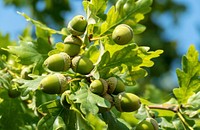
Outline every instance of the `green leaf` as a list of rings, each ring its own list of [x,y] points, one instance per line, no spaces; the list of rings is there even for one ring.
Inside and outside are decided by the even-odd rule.
[[[51,50],[51,46],[46,42],[42,39],[40,38],[36,40],[38,41],[36,42],[22,42],[24,41],[19,42],[19,46],[8,46],[8,49],[4,49],[6,50],[12,54],[16,55],[18,59],[18,62],[25,65],[34,65],[33,71],[35,72],[39,70],[43,70],[42,65],[44,61],[48,56],[48,52]]]
[[[90,113],[86,115],[86,118],[88,122],[92,125],[95,130],[107,130],[107,126],[108,127],[106,123],[100,118],[96,115],[94,115]]]
[[[198,60],[199,57],[197,56],[199,55],[197,50],[195,49],[194,45],[191,45],[187,53],[182,59],[182,70],[178,69],[176,71],[179,83],[179,88],[177,88],[173,89],[173,92],[177,99],[178,99],[179,103],[186,103],[189,98],[198,90],[199,90],[200,86],[200,82],[199,78],[200,74],[200,63]]]
[[[96,114],[97,114],[99,110],[98,106],[106,108],[112,107],[111,106],[110,102],[99,96],[95,94],[94,94],[90,91],[85,88],[82,88],[76,92],[75,93],[75,94],[70,95],[70,99],[73,100],[75,100],[75,103],[79,103],[81,104],[80,107],[81,111],[85,114],[91,113],[95,115]]]
[[[188,103],[183,106],[185,109],[184,108],[184,113],[190,117],[191,118],[200,117],[200,92],[199,92],[195,94],[194,94],[191,96],[190,97],[187,102]]]
[[[102,36],[106,34],[111,32],[114,28],[116,26],[122,23],[126,23],[127,24],[133,28],[134,32],[139,33],[140,33],[144,30],[144,27],[142,27],[143,29],[137,29],[139,28],[137,27],[142,25],[137,25],[138,22],[144,18],[144,16],[143,15],[149,12],[151,9],[152,0],[140,0],[136,2],[135,1],[135,5],[131,10],[130,9],[128,13],[123,11],[123,9],[119,8],[119,10],[114,6],[111,7],[108,12],[106,21],[102,23],[101,29],[101,33],[100,36]],[[138,31],[139,30],[141,31]]]
[[[66,35],[64,33],[60,31],[56,31],[56,30],[50,28],[38,21],[34,20],[24,13],[18,12],[17,13],[21,15],[28,21],[29,21],[35,25],[36,27],[41,29],[47,31],[47,33],[52,34],[61,34]]]
[[[140,120],[142,120],[146,118],[147,118],[148,113],[147,112],[145,105],[146,104],[142,104],[141,107],[140,107],[135,115],[136,118]]]
[[[21,89],[23,89],[22,94],[22,96],[27,96],[25,95],[29,94],[30,91],[36,91],[38,88],[41,81],[45,76],[39,76],[37,77],[32,80],[18,79],[14,79],[12,80],[23,85],[20,86]]]
[[[200,107],[200,92],[197,93],[193,95],[188,99],[187,104],[190,105],[195,108],[196,107]]]
[[[37,125],[37,128],[42,130],[43,129],[48,129],[57,130],[58,128],[61,129],[61,128],[64,129],[68,126],[65,125],[65,123],[62,117],[60,116],[66,114],[63,107],[61,106],[60,101],[61,100],[51,100],[53,101],[46,102],[38,107],[38,109],[37,109],[40,114],[44,115],[39,121]]]
[[[2,87],[8,89],[11,87],[11,81],[13,77],[10,73],[3,70],[0,70],[0,76],[1,74],[0,83],[0,87]]]
[[[65,130],[66,128],[66,126],[62,117],[61,116],[57,116],[54,122],[53,126],[53,130],[64,129]]]
[[[84,9],[86,12],[88,17],[90,18],[92,15],[93,17],[96,16],[101,17],[104,13],[106,9],[107,3],[108,0],[100,0],[102,1],[96,0],[91,0],[90,2],[88,1],[83,1],[83,5]]]
[[[20,129],[20,127],[25,128],[25,126],[29,126],[33,129],[37,129],[35,127],[36,122],[40,119],[38,117],[34,115],[32,110],[30,110],[20,98],[11,98],[8,96],[8,92],[4,89],[1,88],[0,91],[0,129],[3,130],[13,130]]]
[[[98,70],[103,71],[103,69],[110,68],[114,68],[122,65],[123,64],[127,65],[128,66],[136,66],[142,63],[142,59],[141,58],[137,56],[137,51],[135,51],[133,50],[137,47],[136,46],[135,44],[131,44],[127,46],[122,49],[117,51],[113,54],[111,58],[109,58],[110,56],[111,55],[107,52],[103,53],[105,54],[103,55],[101,60],[102,60],[98,65]]]
[[[85,56],[90,58],[90,60],[94,63],[96,63],[100,54],[99,47],[98,45],[92,45],[88,48],[89,49],[85,51],[84,54]]]
[[[38,112],[42,114],[46,114],[53,115],[54,116],[59,114],[57,113],[61,113],[59,112],[63,110],[61,109],[65,109],[63,108],[62,107],[59,100],[54,100],[46,102],[39,106],[37,110],[38,110]]]
[[[94,37],[96,29],[94,28],[97,28],[101,22],[99,22],[103,20],[107,17],[106,16],[104,13],[106,9],[107,3],[108,0],[93,0],[89,1],[83,1],[83,6],[85,11],[87,15],[88,26],[87,27],[87,32],[90,36],[91,33]]]
[[[134,43],[121,47],[123,46],[116,45],[114,46],[115,50],[111,48],[109,44],[105,43],[105,49],[104,53],[101,57],[100,62],[98,62],[97,69],[102,77],[107,76],[109,72],[113,74],[113,75],[117,75],[126,81],[127,81],[128,84],[131,85],[135,84],[135,80],[145,77],[147,74],[146,70],[143,69],[143,67],[150,67],[154,65],[154,62],[150,60],[152,59],[160,56],[163,52],[162,50],[152,51],[147,51],[150,49],[147,47],[139,47],[135,44]],[[118,67],[118,72],[114,71]],[[121,68],[120,70],[119,68],[120,66]]]
[[[159,123],[161,126],[161,128],[166,129],[166,128],[168,129],[171,128],[169,129],[174,129],[174,127],[172,123],[165,118],[161,117],[161,122]]]
[[[116,118],[114,114],[109,111],[107,112],[102,113],[102,116],[104,120],[108,125],[108,130],[129,130],[128,126],[125,125],[127,124],[125,124]]]
[[[17,44],[15,42],[10,40],[10,38],[9,34],[3,35],[2,34],[0,31],[0,56],[4,54],[7,55],[8,55],[6,51],[1,48],[5,48],[8,46],[14,45],[13,46]]]

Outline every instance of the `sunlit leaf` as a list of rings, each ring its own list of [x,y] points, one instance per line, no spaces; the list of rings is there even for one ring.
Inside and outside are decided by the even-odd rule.
[[[123,12],[123,10],[117,10],[115,6],[112,6],[109,10],[108,12],[106,21],[103,24],[102,22],[101,31],[101,36],[106,34],[110,32],[114,29],[114,27],[118,25],[118,24],[125,23],[129,25],[134,29],[137,29],[138,26],[141,26],[136,24],[145,17],[143,15],[149,12],[151,9],[150,5],[152,4],[152,0],[140,0],[136,2],[134,8],[133,8],[127,13]],[[143,29],[140,31],[137,30],[134,32],[139,33],[140,33],[145,30]],[[129,22],[130,18],[132,22]]]
[[[106,123],[102,120],[101,121],[101,117],[100,119],[97,115],[94,115],[90,113],[86,116],[87,121],[90,122],[90,123],[93,127],[95,130],[107,130],[107,126],[108,127]]]
[[[34,70],[32,71],[37,71],[41,69],[42,69],[42,65],[44,61],[48,56],[48,52],[51,50],[51,46],[47,43],[43,41],[43,40],[39,38],[37,41],[38,42],[22,42],[24,41],[19,42],[19,46],[8,46],[8,49],[5,49],[10,53],[16,55],[18,59],[18,62],[25,65],[34,65]]]
[[[27,15],[25,13],[17,12],[17,13],[21,15],[28,21],[29,21],[35,25],[35,26],[44,30],[51,34],[57,34],[55,33],[59,34],[63,34],[64,36],[63,32],[59,31],[57,31],[48,27],[40,22],[35,20],[31,18]]]
[[[182,71],[181,69],[177,69],[177,75],[179,83],[179,88],[175,88],[173,91],[176,97],[180,103],[186,103],[189,97],[193,95],[195,91],[197,91],[200,87],[200,78],[199,80],[200,72],[200,64],[198,60],[199,56],[198,58],[199,53],[198,52],[195,48],[194,45],[191,45],[187,53],[182,59]]]

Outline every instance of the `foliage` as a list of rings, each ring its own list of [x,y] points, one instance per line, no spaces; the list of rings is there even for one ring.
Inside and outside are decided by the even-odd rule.
[[[169,101],[160,104],[156,104],[145,99],[141,95],[140,99],[141,105],[138,110],[131,112],[121,112],[116,109],[114,105],[121,105],[117,99],[117,94],[100,95],[93,93],[90,88],[90,83],[96,79],[107,79],[110,77],[116,77],[122,81],[128,89],[122,92],[134,94],[134,91],[130,90],[136,86],[139,79],[144,79],[148,74],[147,69],[154,65],[152,59],[160,56],[164,52],[161,50],[150,51],[149,46],[141,46],[132,40],[126,45],[121,45],[115,44],[111,37],[112,32],[117,25],[122,24],[128,24],[133,30],[134,35],[140,35],[147,28],[139,22],[144,19],[144,16],[151,11],[152,0],[146,0],[132,1],[134,6],[130,6],[132,7],[125,11],[123,5],[131,0],[120,0],[106,12],[107,0],[92,0],[90,1],[83,1],[83,6],[86,13],[88,24],[85,32],[80,38],[85,42],[81,47],[80,55],[89,58],[94,64],[94,68],[89,74],[85,75],[74,72],[73,68],[66,71],[58,72],[50,71],[43,66],[44,61],[51,55],[64,51],[64,40],[56,44],[52,39],[53,35],[60,35],[64,38],[70,34],[65,27],[60,31],[52,29],[38,21],[31,18],[27,15],[19,12],[26,20],[34,24],[36,31],[36,38],[31,37],[25,33],[21,36],[18,43],[11,43],[5,35],[0,37],[1,46],[0,69],[0,129],[40,129],[38,130],[50,129],[54,130],[61,129],[108,130],[125,130],[134,129],[142,121],[147,118],[154,118],[159,125],[159,129],[182,129],[189,130],[199,129],[200,125],[199,120],[200,95],[199,90],[199,61],[198,52],[192,44],[187,53],[182,59],[182,70],[177,68],[177,75],[179,82],[179,88],[173,89],[174,98],[173,95]],[[44,93],[41,89],[41,82],[45,77],[55,73],[59,73],[65,76],[67,84],[64,92],[57,94],[50,94]],[[32,71],[26,71],[26,73],[22,73],[26,67]],[[15,90],[16,93],[10,93],[10,90]]]

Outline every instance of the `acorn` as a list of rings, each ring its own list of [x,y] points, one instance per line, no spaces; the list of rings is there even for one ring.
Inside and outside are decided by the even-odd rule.
[[[87,26],[87,21],[84,16],[80,15],[75,16],[69,23],[68,26],[68,30],[72,35],[79,36],[83,34],[84,34],[85,31]]]
[[[81,46],[83,42],[82,42],[81,38],[77,36],[70,35],[68,36],[64,39],[64,52],[65,52],[70,56],[72,57],[78,55],[78,54],[80,51]]]
[[[8,89],[8,96],[11,98],[16,98],[20,96],[20,91],[16,88],[10,88],[12,89]]]
[[[131,27],[125,24],[121,24],[116,27],[115,28],[112,33],[112,38],[115,43],[119,45],[124,45],[128,43],[132,40],[133,36],[133,31]]]
[[[67,102],[67,98],[70,94],[71,93],[70,90],[67,90],[63,92],[60,99],[60,103],[64,108],[69,109],[70,108],[70,104]]]
[[[66,71],[69,70],[69,69],[71,65],[71,61],[70,57],[67,53],[63,52],[56,54],[54,54],[52,55],[47,58],[44,62],[43,66],[49,70],[52,71],[58,72],[62,71]]]
[[[82,56],[75,56],[72,60],[72,67],[73,71],[81,74],[86,75],[90,73],[94,67],[93,63],[92,62],[89,58]]]
[[[142,121],[137,125],[135,130],[159,130],[159,128],[158,124],[156,120],[152,118],[146,118],[146,119]]]
[[[108,84],[108,93],[110,94],[114,93],[112,94],[117,94],[121,92],[125,91],[125,86],[122,80],[115,77],[111,77],[106,80]]]
[[[103,79],[97,79],[91,82],[93,83],[90,84],[90,88],[91,92],[92,92],[99,95],[104,95],[107,91],[108,87],[107,82]]]
[[[141,104],[140,101],[139,97],[135,95],[136,94],[121,92],[123,93],[120,93],[116,96],[114,97],[114,101],[116,109],[121,112],[132,112],[138,110]]]
[[[50,94],[62,94],[60,93],[64,92],[65,89],[69,89],[67,88],[68,86],[67,81],[64,75],[58,73],[56,74],[52,74],[48,75],[43,79],[41,81],[39,86],[41,90],[45,93]]]

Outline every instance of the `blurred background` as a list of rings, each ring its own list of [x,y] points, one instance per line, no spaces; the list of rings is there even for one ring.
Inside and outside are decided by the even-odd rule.
[[[188,48],[190,44],[194,44],[199,51],[200,45],[200,18],[199,14],[200,10],[200,1],[194,0],[154,0],[152,7],[152,11],[146,15],[146,18],[142,22],[147,28],[145,32],[136,36],[135,35],[135,40],[138,45],[145,46],[150,46],[151,50],[155,50],[160,49],[164,50],[164,54],[154,60],[155,64],[153,67],[148,70],[149,74],[146,78],[139,81],[139,87],[138,93],[142,93],[145,98],[150,98],[152,92],[156,92],[155,89],[159,91],[163,91],[170,92],[174,87],[178,87],[178,84],[176,76],[176,68],[181,68],[181,59],[182,55],[186,53]],[[82,4],[82,0],[15,0],[0,0],[0,40],[5,39],[13,41],[17,41],[19,36],[27,26],[32,26],[23,17],[17,14],[17,11],[26,13],[31,17],[42,22],[48,26],[57,30],[59,30],[69,22],[73,16],[80,14],[85,15],[83,9]],[[110,5],[115,4],[117,0],[108,0]],[[150,86],[148,91],[144,91],[146,86]],[[153,100],[152,96],[150,100]]]

